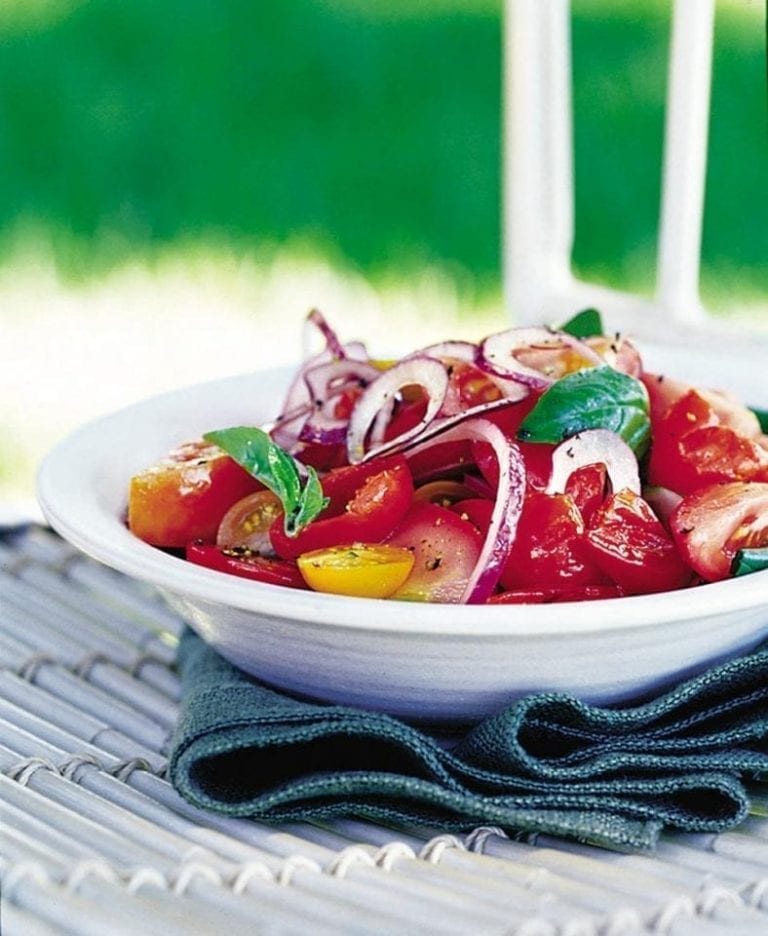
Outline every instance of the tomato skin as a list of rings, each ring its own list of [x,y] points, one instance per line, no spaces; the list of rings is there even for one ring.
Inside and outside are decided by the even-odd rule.
[[[607,479],[607,472],[604,464],[591,464],[582,467],[572,473],[565,484],[565,493],[571,496],[583,519],[585,524],[589,523],[592,517],[605,498]]]
[[[640,594],[666,591],[683,587],[691,582],[691,569],[681,557],[674,542],[648,504],[639,496],[627,489],[609,496],[595,513],[587,530],[586,541],[594,561],[609,579],[618,585],[627,594]]]
[[[439,479],[459,474],[469,466],[473,465],[472,443],[465,440],[445,443],[437,443],[413,454],[409,452],[407,457],[410,469],[414,480],[418,483],[434,479]]]
[[[755,414],[729,393],[708,389],[696,388],[686,383],[664,376],[644,372],[641,378],[649,394],[651,417],[654,424],[661,420],[669,409],[680,399],[693,391],[707,404],[717,423],[727,427],[748,438],[757,439],[761,434],[760,424]]]
[[[292,538],[285,533],[283,522],[280,518],[271,526],[269,534],[273,549],[282,558],[295,559],[301,554],[315,550],[354,543],[379,543],[393,532],[405,515],[413,499],[413,481],[405,458],[399,455],[384,459],[374,459],[362,465],[339,469],[326,476],[322,482],[324,493],[331,499],[328,507],[312,522]]]
[[[583,585],[566,584],[547,586],[532,586],[528,588],[520,588],[495,594],[488,599],[487,604],[538,604],[571,601],[586,601],[621,597],[624,593],[620,587],[614,584],[587,584]]]
[[[315,591],[359,597],[386,598],[392,595],[406,580],[414,565],[414,555],[410,550],[385,544],[354,544],[316,550],[300,555],[297,561],[298,567],[307,585]]]
[[[301,443],[297,452],[297,458],[305,465],[313,467],[320,473],[324,473],[348,464],[347,459],[346,445],[333,443],[329,444],[314,442],[308,443]]]
[[[232,505],[245,496],[263,488],[261,484],[218,447],[201,441],[184,444],[174,450],[164,459],[133,477],[129,487],[128,528],[142,540],[158,547],[184,548],[191,540],[198,539],[214,542],[221,519]]]
[[[486,498],[470,497],[452,504],[449,508],[462,517],[472,523],[485,538],[489,528],[494,506],[494,502]]]
[[[222,549],[216,546],[197,542],[193,542],[186,546],[186,560],[213,570],[269,584],[301,589],[307,589],[306,584],[296,564],[278,559],[265,558],[254,553],[246,548]]]
[[[657,420],[648,464],[648,480],[651,485],[664,487],[682,494],[690,494],[698,488],[714,483],[733,481],[768,481],[768,452],[755,439],[739,432],[732,426],[745,424],[740,411],[734,404],[735,414],[731,418],[727,412],[721,417],[707,395],[695,390],[689,390],[677,398]],[[722,418],[727,418],[732,425],[722,423]]]
[[[573,584],[580,585],[605,583],[605,578],[585,547],[584,541],[585,525],[576,505],[569,495],[560,494],[550,495],[530,489],[524,503],[514,542],[500,579],[502,587],[507,590],[543,585]]]
[[[754,548],[768,545],[768,483],[731,482],[702,488],[684,498],[670,516],[670,525],[673,536],[680,552],[695,571],[706,581],[717,581],[729,577],[732,560],[739,548]]]
[[[451,510],[428,502],[415,502],[393,535],[386,541],[389,545],[403,547],[412,551],[415,559],[412,571],[402,587],[393,594],[393,598],[407,600],[458,603],[478,560],[484,539],[474,526]]]
[[[552,454],[557,446],[547,443],[536,443],[516,442],[522,456],[526,470],[527,486],[542,490],[547,486],[552,470]],[[498,462],[490,445],[485,442],[472,442],[474,459],[483,476],[494,491],[498,484]]]

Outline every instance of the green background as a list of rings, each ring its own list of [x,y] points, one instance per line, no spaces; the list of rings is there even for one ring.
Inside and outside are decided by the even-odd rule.
[[[377,280],[404,276],[425,263],[440,264],[462,281],[492,292],[500,286],[500,3],[487,0],[116,0],[8,1],[0,15],[0,263],[22,244],[51,244],[59,270],[70,279],[95,275],[138,255],[149,263],[166,248],[218,246],[265,256],[286,244],[313,251]],[[574,0],[573,34],[575,72],[577,229],[574,262],[580,274],[634,288],[649,287],[659,200],[659,162],[668,35],[668,3],[661,0]],[[765,33],[755,0],[720,4],[718,17],[708,197],[703,245],[705,289],[715,301],[765,294],[768,282],[768,169],[766,158]]]

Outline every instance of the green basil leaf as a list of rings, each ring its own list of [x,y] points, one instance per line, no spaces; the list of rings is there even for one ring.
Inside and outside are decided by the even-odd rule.
[[[324,498],[317,474],[312,468],[306,469],[307,481],[302,483],[302,466],[289,454],[275,444],[264,430],[254,427],[233,427],[206,433],[202,438],[218,446],[276,495],[283,505],[285,530],[288,535],[295,535],[324,509],[328,501]]]
[[[639,458],[646,451],[650,438],[650,422],[647,392],[641,382],[608,366],[600,366],[569,374],[552,384],[544,393],[518,429],[518,440],[530,442],[558,443],[588,429],[607,429],[619,434]]]
[[[302,491],[295,511],[292,517],[286,516],[285,530],[288,535],[295,535],[312,521],[329,503],[329,499],[324,496],[319,478],[316,471],[313,467],[307,466],[307,481]]]
[[[735,576],[739,576],[762,570],[768,569],[768,547],[759,547],[761,548],[741,549],[736,552],[731,565],[731,574]]]
[[[768,433],[768,410],[761,409],[752,407],[751,410],[756,416],[763,432],[764,433]]]
[[[563,324],[558,327],[559,331],[565,332],[579,339],[597,336],[604,334],[603,324],[600,312],[596,309],[592,308],[587,308],[577,313]]]

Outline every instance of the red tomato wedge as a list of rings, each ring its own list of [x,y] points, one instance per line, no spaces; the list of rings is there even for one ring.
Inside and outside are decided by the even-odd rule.
[[[639,496],[625,489],[608,497],[592,518],[586,536],[592,557],[608,578],[619,586],[627,594],[638,594],[660,592],[683,587],[692,579],[690,568],[680,556],[674,542],[648,504]]]
[[[187,560],[210,569],[253,580],[275,585],[280,585],[292,588],[307,588],[305,581],[295,563],[277,559],[265,558],[244,547],[238,547],[230,549],[221,549],[216,546],[200,543],[192,543],[187,546],[186,553]]]
[[[662,419],[671,406],[692,391],[707,404],[719,424],[730,428],[748,438],[756,438],[762,434],[757,416],[732,395],[724,391],[696,388],[684,382],[667,377],[645,372],[641,378],[649,394],[651,416],[654,423]]]
[[[182,445],[161,461],[132,477],[129,491],[128,526],[136,536],[155,546],[180,548],[195,539],[214,542],[222,516],[233,504],[248,494],[263,488],[259,482],[216,446],[200,441]]]
[[[670,518],[671,530],[680,552],[695,571],[706,581],[720,580],[729,577],[732,560],[739,549],[768,546],[768,483],[753,483],[733,482],[704,488],[686,497],[673,512]]]
[[[548,495],[531,489],[526,497],[515,540],[501,576],[501,586],[507,590],[541,585],[570,584],[603,584],[606,578],[589,554],[584,541],[585,526],[579,511],[570,495]]]
[[[270,540],[275,551],[281,558],[294,559],[305,552],[358,543],[378,543],[393,533],[405,515],[413,499],[413,481],[405,457],[394,456],[390,458],[374,459],[362,465],[341,468],[329,473],[322,481],[323,490],[331,502],[319,516],[295,536],[291,537],[286,534],[280,517],[270,528]]]
[[[386,544],[410,549],[414,555],[414,566],[408,578],[392,597],[405,600],[455,603],[459,601],[478,560],[484,539],[475,526],[449,509],[427,502],[416,502]]]
[[[696,489],[713,483],[735,481],[768,481],[768,452],[756,439],[737,430],[734,426],[750,426],[740,407],[733,416],[721,408],[719,412],[712,404],[709,397],[696,390],[689,390],[677,399],[656,421],[648,466],[648,482],[652,485],[665,487],[682,494],[692,493]]]

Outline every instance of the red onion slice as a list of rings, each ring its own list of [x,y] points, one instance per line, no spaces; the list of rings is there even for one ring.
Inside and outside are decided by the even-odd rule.
[[[553,379],[533,368],[527,366],[517,359],[514,352],[536,345],[547,347],[553,345],[560,344],[559,337],[547,328],[541,327],[526,327],[509,329],[487,337],[481,343],[477,360],[478,365],[499,376],[513,379],[536,389],[544,389],[552,383]]]
[[[567,333],[541,327],[527,327],[510,329],[487,337],[481,344],[477,364],[493,374],[512,379],[538,389],[545,389],[555,380],[557,375],[549,375],[544,370],[524,364],[517,356],[517,352],[525,351],[556,352],[566,348],[572,349],[588,366],[599,366],[606,363],[599,353],[585,342]]]
[[[503,398],[495,401],[490,401],[450,415],[432,419],[429,423],[416,427],[414,433],[406,433],[375,447],[370,447],[361,460],[365,461],[387,454],[392,454],[396,452],[406,452],[414,446],[430,440],[438,442],[443,440],[439,437],[450,429],[472,418],[478,417],[492,411],[503,409],[518,402]]]
[[[555,449],[552,455],[552,470],[546,490],[547,494],[564,493],[568,480],[573,472],[584,466],[592,464],[604,464],[614,493],[626,488],[640,495],[641,489],[637,460],[631,448],[614,432],[604,429],[595,429],[584,431],[566,440]]]
[[[329,324],[321,312],[316,308],[311,310],[307,317],[306,322],[307,326],[313,325],[319,330],[326,342],[326,348],[335,359],[344,360],[347,356],[346,350],[335,331]]]
[[[403,387],[418,385],[426,390],[428,398],[426,412],[419,423],[386,444],[387,448],[395,447],[419,434],[434,418],[441,408],[447,391],[449,379],[444,365],[435,359],[427,357],[415,357],[401,361],[382,373],[366,389],[356,403],[350,420],[347,438],[347,453],[350,464],[357,464],[366,458],[365,443],[367,434],[377,415]],[[376,454],[382,454],[384,446],[376,448]]]
[[[441,359],[453,359],[473,363],[478,351],[477,345],[468,341],[450,340],[433,344],[407,355],[407,359],[418,356],[422,357],[426,356]]]
[[[307,383],[306,375],[315,369],[326,364],[338,364],[340,360],[347,362],[367,363],[369,359],[365,345],[359,342],[351,342],[341,346],[342,358],[334,358],[332,351],[327,348],[307,358],[295,374],[288,388],[280,415],[275,420],[270,431],[273,441],[288,451],[292,451],[298,442],[305,422],[313,411],[313,396]]]
[[[380,371],[374,366],[366,362],[349,359],[342,359],[316,365],[305,372],[304,376],[311,402],[311,410],[299,433],[299,440],[307,442],[319,442],[323,444],[344,444],[350,417],[336,417],[335,408],[340,396],[348,389],[366,387],[380,376]]]
[[[473,604],[484,603],[493,592],[498,582],[505,562],[514,542],[525,493],[526,473],[522,456],[517,445],[509,441],[499,427],[490,421],[482,418],[474,418],[463,422],[442,434],[436,439],[422,444],[409,451],[406,457],[412,457],[436,442],[469,441],[482,441],[490,444],[498,461],[499,479],[494,506],[488,531],[476,565],[459,602]]]

